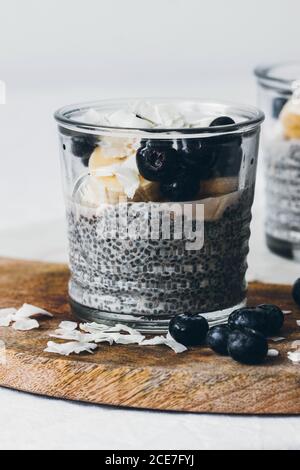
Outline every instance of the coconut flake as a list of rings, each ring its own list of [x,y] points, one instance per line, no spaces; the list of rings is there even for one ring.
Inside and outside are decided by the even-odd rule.
[[[268,357],[278,357],[280,353],[279,352],[278,350],[274,349],[269,349],[268,353]]]
[[[157,336],[150,339],[146,339],[142,341],[141,341],[140,345],[143,346],[150,346],[165,345],[166,341],[166,337],[161,336]]]
[[[85,342],[89,342],[89,338],[92,336],[88,334],[84,334],[79,331],[73,330],[75,331],[65,330],[59,329],[49,335],[49,336],[53,338],[66,340],[71,341]]]
[[[166,345],[170,347],[176,354],[182,353],[188,350],[185,346],[175,341],[169,332],[167,336],[167,340]]]
[[[124,332],[128,333],[132,335],[137,335],[142,336],[140,332],[126,325],[122,324],[117,324],[116,326],[111,328],[107,328],[107,332]]]
[[[165,345],[171,348],[174,352],[178,354],[187,351],[186,347],[178,343],[172,338],[170,334],[169,333],[167,337],[161,336],[157,336],[151,339],[145,340],[140,343],[140,346],[150,346]]]
[[[14,308],[7,308],[3,309],[0,309],[0,327],[9,327],[13,319],[15,314],[18,311]]]
[[[68,321],[64,321],[60,323],[59,328],[60,329],[62,330],[73,331],[77,329],[78,325],[77,323]]]
[[[142,340],[142,339],[146,338],[141,335],[131,335],[127,334],[129,335],[119,335],[119,338],[115,340],[115,343],[125,345],[136,344],[140,345]]]
[[[12,328],[17,331],[28,331],[39,328],[39,323],[35,320],[34,319],[20,318],[13,324]]]
[[[300,350],[300,340],[296,340],[294,342],[293,340],[292,346],[291,344],[292,349]]]
[[[296,351],[294,352],[290,351],[289,353],[288,351],[288,359],[294,363],[300,364],[300,351]]]
[[[83,352],[87,352],[91,354],[92,354],[95,349],[97,349],[97,345],[92,343],[88,343],[72,342],[60,344],[49,341],[47,345],[45,352],[59,354],[59,355],[68,356],[72,354],[79,354]]]
[[[108,116],[108,119],[111,126],[133,128],[149,128],[153,127],[150,122],[137,116],[133,111],[129,110],[119,110]]]
[[[83,323],[79,325],[80,330],[81,330],[88,333],[92,333],[101,331],[102,332],[106,331],[110,331],[108,325],[95,323]]]
[[[277,343],[277,342],[281,342],[285,340],[287,338],[283,337],[272,337],[267,339],[269,340],[269,341]]]
[[[29,318],[34,316],[43,315],[41,316],[53,317],[53,315],[45,310],[39,307],[27,304],[24,304],[16,313],[14,317],[15,319],[16,320],[22,318]]]
[[[300,320],[298,320],[296,322],[298,327],[299,325],[300,327]]]
[[[293,313],[292,312],[291,310],[283,310],[283,314],[285,315],[289,315]]]
[[[136,174],[133,170],[119,166],[118,170],[114,173],[123,188],[124,192],[127,196],[129,199],[133,199],[137,190],[138,190],[140,184],[140,180],[138,174]]]

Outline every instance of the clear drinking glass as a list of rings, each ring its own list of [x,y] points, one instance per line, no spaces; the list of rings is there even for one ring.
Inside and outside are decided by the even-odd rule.
[[[291,62],[275,65],[258,67],[255,71],[258,83],[259,103],[266,115],[266,125],[264,126],[263,141],[266,201],[266,236],[268,247],[276,254],[293,259],[300,260],[300,129],[300,95],[299,91],[300,63]]]
[[[260,130],[264,115],[254,107],[217,103],[206,103],[199,100],[150,100],[150,105],[175,106],[183,111],[206,117],[206,127],[197,124],[190,128],[131,128],[95,124],[94,113],[115,113],[127,104],[126,100],[106,101],[62,108],[55,115],[58,125],[65,198],[67,210],[71,277],[69,286],[70,302],[75,315],[83,320],[110,324],[125,323],[145,332],[165,332],[172,316],[183,313],[201,313],[213,324],[224,321],[232,310],[245,304],[247,287],[245,279],[250,231],[251,209],[254,193]],[[210,125],[219,116],[229,116],[234,120],[221,125]]]

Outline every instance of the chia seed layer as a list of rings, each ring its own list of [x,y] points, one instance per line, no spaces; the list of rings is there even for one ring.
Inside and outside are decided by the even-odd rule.
[[[236,203],[227,208],[219,220],[205,222],[205,246],[199,251],[186,251],[186,240],[122,239],[119,234],[114,238],[101,238],[101,228],[103,224],[103,215],[96,215],[96,211],[90,210],[70,204],[67,212],[69,232],[71,277],[70,286],[70,297],[81,305],[107,312],[148,317],[170,317],[182,313],[198,313],[211,312],[232,307],[243,301],[246,295],[245,275],[247,267],[248,242],[250,233],[251,207],[253,201],[254,187],[241,192]],[[113,211],[117,211],[116,206],[110,206],[104,217],[109,218]]]

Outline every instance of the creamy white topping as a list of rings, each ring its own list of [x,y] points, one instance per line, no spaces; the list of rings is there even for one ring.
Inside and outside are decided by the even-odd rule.
[[[133,103],[129,103],[123,108],[110,113],[104,112],[94,109],[90,109],[85,113],[74,118],[75,120],[89,124],[115,127],[134,128],[148,129],[155,128],[169,128],[177,129],[205,127],[209,127],[213,120],[220,116],[220,112],[204,112],[200,105],[183,103],[179,104],[167,103],[154,103],[146,101],[140,101]]]

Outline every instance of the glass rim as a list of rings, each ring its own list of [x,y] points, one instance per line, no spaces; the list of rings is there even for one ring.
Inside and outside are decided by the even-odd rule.
[[[280,89],[291,92],[293,91],[293,84],[295,81],[300,79],[300,77],[289,78],[285,78],[276,73],[272,74],[276,69],[281,68],[294,66],[298,66],[300,71],[300,61],[294,60],[295,61],[290,61],[274,63],[265,65],[259,65],[254,69],[254,73],[260,83],[276,90]]]
[[[165,102],[178,102],[195,104],[196,103],[213,108],[222,107],[227,107],[233,109],[238,114],[246,118],[240,122],[224,126],[187,128],[154,128],[148,129],[141,127],[129,127],[121,126],[97,125],[73,119],[72,114],[79,112],[85,112],[92,108],[103,107],[110,104],[117,103],[121,106],[129,102],[140,101],[141,98],[108,99],[65,106],[59,109],[54,113],[54,117],[57,122],[61,126],[74,131],[83,130],[88,133],[103,133],[127,135],[137,134],[142,137],[163,138],[170,138],[170,135],[176,135],[176,138],[199,137],[205,134],[224,134],[250,131],[261,125],[265,118],[265,114],[258,108],[254,106],[223,101],[207,101],[196,98],[155,98],[142,98],[143,100],[150,101],[161,100]]]

